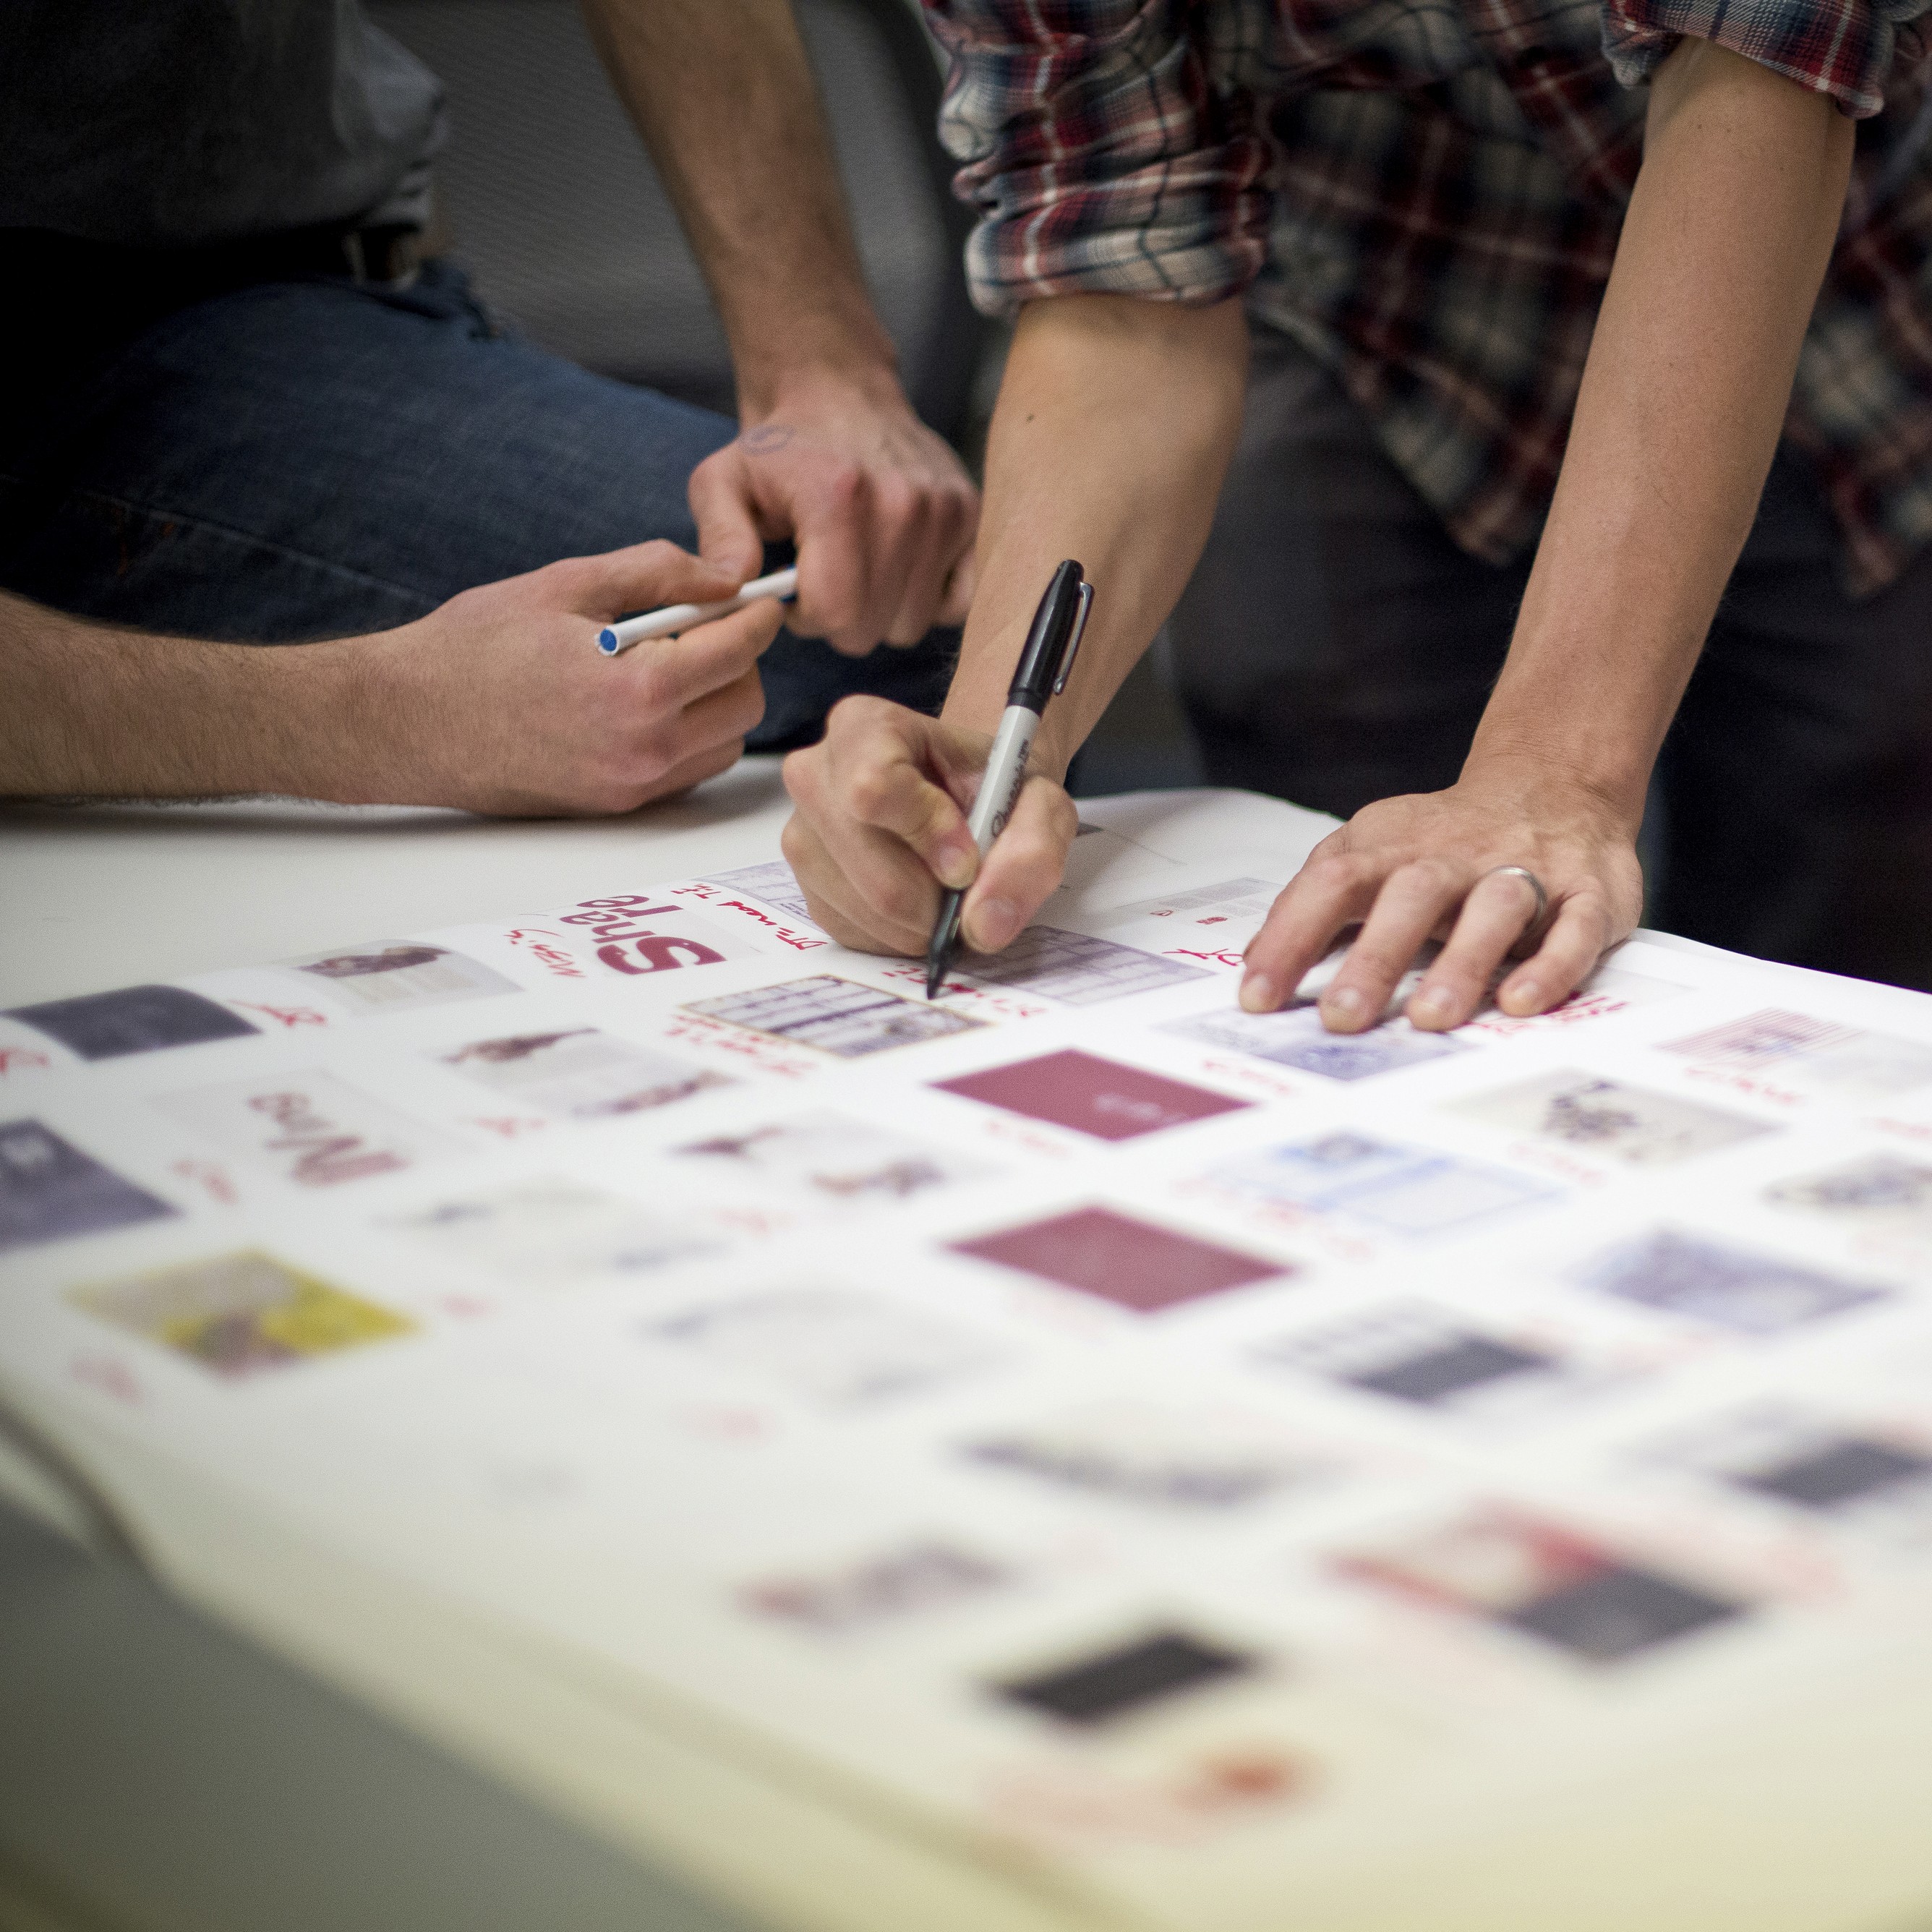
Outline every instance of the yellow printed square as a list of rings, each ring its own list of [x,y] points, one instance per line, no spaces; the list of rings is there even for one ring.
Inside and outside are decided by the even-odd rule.
[[[69,1300],[91,1314],[167,1346],[224,1376],[240,1377],[416,1331],[416,1322],[258,1251],[251,1250],[74,1289]]]

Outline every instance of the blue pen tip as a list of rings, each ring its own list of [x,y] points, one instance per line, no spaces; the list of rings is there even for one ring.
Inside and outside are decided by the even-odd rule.
[[[620,643],[615,631],[606,628],[599,632],[597,640],[598,650],[604,655],[616,655],[620,648]]]

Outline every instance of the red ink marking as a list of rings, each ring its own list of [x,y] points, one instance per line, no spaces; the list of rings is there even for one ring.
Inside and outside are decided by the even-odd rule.
[[[139,1406],[145,1400],[145,1392],[139,1379],[122,1360],[110,1355],[88,1355],[76,1358],[70,1369],[76,1380],[127,1405]]]
[[[238,1198],[238,1192],[227,1172],[218,1163],[190,1158],[172,1162],[171,1171],[184,1179],[201,1186],[213,1200],[224,1204],[233,1204]]]
[[[328,1024],[326,1016],[315,1010],[295,1006],[283,1006],[238,1000],[229,1003],[244,1010],[256,1012],[273,1019],[287,1029],[309,1025],[325,1026]]]

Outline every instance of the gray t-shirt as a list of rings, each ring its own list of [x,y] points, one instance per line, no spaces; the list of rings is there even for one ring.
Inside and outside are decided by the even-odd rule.
[[[364,19],[356,0],[0,0],[0,227],[45,230],[104,242],[154,248],[216,244],[322,224],[424,224],[428,213],[430,159],[443,137],[442,89],[434,75]]]

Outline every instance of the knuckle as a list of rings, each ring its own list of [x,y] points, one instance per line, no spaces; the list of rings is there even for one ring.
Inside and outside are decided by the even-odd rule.
[[[754,676],[746,679],[733,707],[730,720],[734,735],[741,740],[762,722],[766,708],[766,700],[762,682]]]
[[[1354,887],[1362,875],[1361,861],[1354,855],[1340,851],[1325,851],[1318,848],[1304,867],[1302,876],[1310,888],[1324,892],[1340,892]]]
[[[824,755],[820,747],[813,746],[793,752],[784,758],[782,767],[782,777],[788,794],[801,811],[817,802],[820,793],[819,766]],[[796,816],[788,820],[782,838],[790,838],[800,822]]]
[[[634,694],[637,704],[646,716],[655,720],[674,708],[670,680],[661,664],[649,661],[640,668],[634,681]]]
[[[926,905],[927,896],[919,884],[902,872],[896,872],[880,883],[871,898],[871,909],[891,926],[913,926],[918,922]]]
[[[1432,897],[1455,891],[1462,884],[1464,875],[1462,868],[1436,854],[1426,854],[1406,862],[1396,875],[1410,886]]]
[[[846,784],[849,802],[855,814],[868,822],[875,822],[890,814],[896,803],[898,788],[892,769],[881,760],[869,761],[853,773]]]
[[[892,708],[886,700],[870,694],[854,694],[841,699],[828,716],[827,735],[843,739],[863,735],[875,728],[883,725]]]

